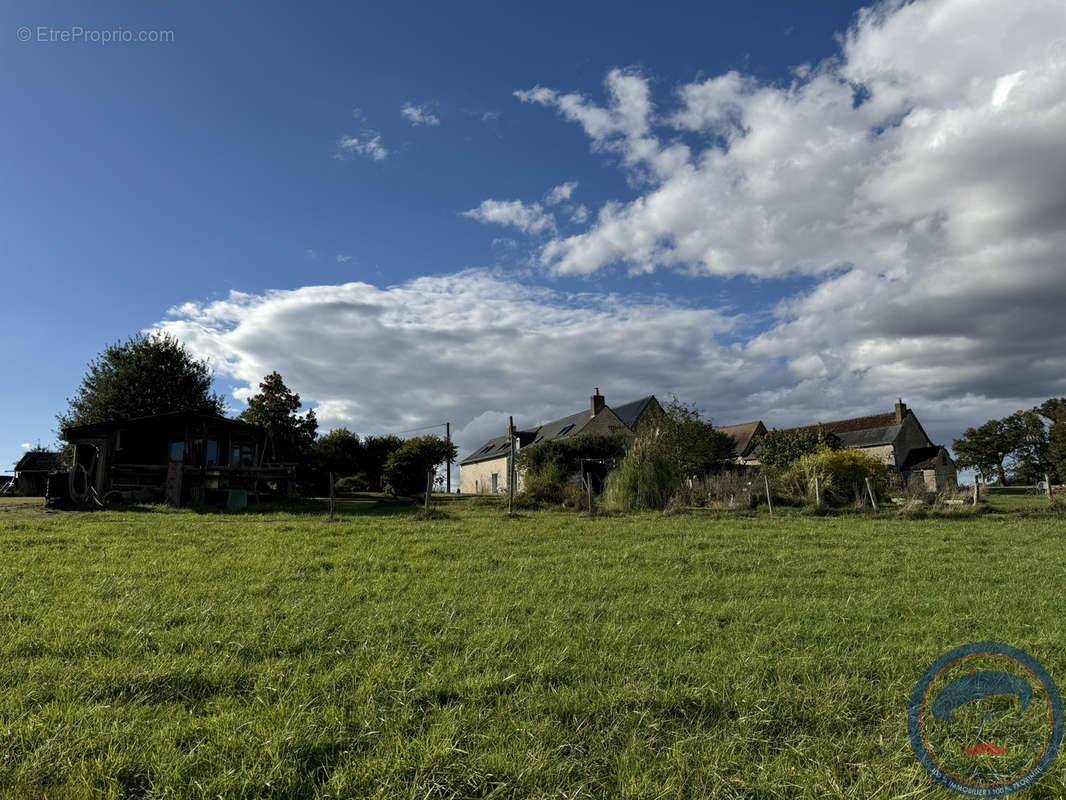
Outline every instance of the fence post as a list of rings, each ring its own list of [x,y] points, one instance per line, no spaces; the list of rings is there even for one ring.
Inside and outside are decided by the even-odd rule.
[[[865,482],[871,502],[872,506],[875,511],[878,510],[878,505],[876,497],[870,478],[866,476]]]
[[[426,515],[428,516],[430,511],[430,498],[432,485],[434,474],[433,470],[427,471],[427,478],[425,498],[425,506],[424,510]]]
[[[767,499],[768,503],[769,513],[772,517],[773,513],[773,510],[771,494],[767,476],[764,472],[764,481],[766,492]]]
[[[980,496],[979,485],[980,477],[975,473],[974,480],[973,503],[974,507],[978,505]]]
[[[513,517],[514,490],[515,476],[516,473],[514,461],[514,433],[513,416],[510,416],[507,432],[509,445],[508,456],[508,515]]]
[[[329,471],[329,521],[333,523],[335,514],[334,479],[334,473]]]
[[[1052,488],[1049,477],[1048,473],[1044,473],[1044,478],[1046,489],[1046,494],[1050,502],[1052,499]]]
[[[819,477],[815,474],[814,480],[815,500],[815,504],[816,508],[821,508],[821,501],[820,484]]]

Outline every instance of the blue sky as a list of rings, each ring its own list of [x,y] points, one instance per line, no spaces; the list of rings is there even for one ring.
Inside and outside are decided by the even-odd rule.
[[[1062,158],[1042,158],[1043,132],[1058,133],[1063,54],[1055,47],[1056,4],[982,2],[968,11],[956,2],[883,5],[864,17],[854,3],[681,4],[667,9],[620,3],[336,4],[142,4],[45,3],[0,11],[0,89],[5,115],[0,173],[0,331],[6,344],[0,420],[0,465],[17,460],[24,444],[54,440],[54,420],[91,358],[110,342],[154,326],[172,330],[216,363],[220,385],[236,408],[260,375],[276,368],[333,425],[369,433],[449,420],[471,446],[510,412],[530,421],[582,407],[595,384],[616,401],[676,391],[724,424],[760,417],[779,424],[885,410],[902,393],[937,437],[1062,391],[1061,323],[1041,324],[1049,350],[1042,363],[1005,382],[1002,365],[1031,350],[1003,348],[1011,316],[987,312],[988,294],[936,283],[946,273],[988,270],[988,292],[1007,268],[1015,270],[1006,305],[1031,325],[1055,317],[1041,280],[1062,266],[1050,255],[1063,232],[1048,183],[1062,177]],[[87,31],[171,31],[172,42],[40,42],[77,26]],[[922,155],[966,118],[989,134],[951,144],[932,168]],[[1034,248],[1020,266],[974,232],[982,225]],[[989,154],[1019,168],[999,177],[973,167]],[[1039,160],[1035,191],[1017,177]],[[985,112],[1011,105],[1010,126]],[[676,328],[652,331],[657,319],[677,319]],[[940,124],[923,144],[911,132]],[[879,310],[854,313],[872,296]],[[595,360],[579,343],[596,339]],[[906,293],[924,281],[921,301]],[[888,175],[885,163],[911,165]]]

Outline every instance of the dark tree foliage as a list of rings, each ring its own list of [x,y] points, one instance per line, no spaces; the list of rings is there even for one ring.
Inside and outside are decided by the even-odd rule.
[[[386,462],[390,455],[401,447],[405,443],[400,437],[393,435],[367,436],[363,441],[363,460],[358,472],[365,476],[366,483],[372,491],[381,491],[384,486],[384,471]]]
[[[118,419],[138,417],[182,411],[222,415],[225,409],[224,399],[212,391],[212,375],[207,361],[196,359],[178,339],[168,334],[137,334],[126,341],[112,344],[90,363],[74,397],[68,399],[68,411],[58,416],[60,434],[69,427]]]
[[[822,449],[839,450],[843,449],[843,442],[834,434],[825,430],[820,427],[782,430],[773,429],[762,437],[752,456],[762,464],[775,468],[784,468],[802,456],[815,453]]]
[[[302,416],[296,415],[302,404],[299,395],[290,391],[284,383],[281,375],[275,371],[264,378],[260,385],[260,392],[248,399],[248,408],[240,414],[240,419],[259,426],[267,431],[272,461],[306,463],[314,443],[317,430],[317,422],[313,409]]]
[[[703,477],[720,471],[724,463],[732,461],[734,454],[734,441],[731,437],[715,429],[710,420],[702,418],[699,410],[693,405],[684,403],[674,396],[663,409],[663,415],[654,414],[642,423],[643,429],[637,433],[642,435],[653,425],[657,430],[661,450],[674,465],[678,474],[684,478],[693,477]]]
[[[413,495],[426,492],[427,475],[449,459],[454,460],[457,456],[457,450],[455,445],[436,435],[429,435],[406,440],[400,448],[392,452],[386,459],[384,470],[384,478],[390,491],[397,495]]]
[[[313,447],[313,460],[316,468],[324,472],[331,472],[338,476],[351,476],[362,470],[364,458],[364,447],[358,436],[345,428],[337,428],[318,438]]]
[[[1046,420],[1048,425],[1047,436],[1047,447],[1045,455],[1047,465],[1054,479],[1058,481],[1066,480],[1066,398],[1051,398],[1033,410],[1039,415]]]

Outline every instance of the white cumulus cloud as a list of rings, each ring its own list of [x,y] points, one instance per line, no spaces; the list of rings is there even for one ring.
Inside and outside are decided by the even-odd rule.
[[[383,143],[381,135],[372,131],[366,131],[358,136],[345,135],[337,141],[338,156],[344,156],[359,155],[368,157],[375,161],[382,161],[388,157],[389,152]]]
[[[401,116],[413,126],[439,126],[441,121],[438,115],[434,112],[430,106],[424,104],[418,105],[408,102],[401,107]]]
[[[462,212],[462,216],[484,223],[494,224],[514,227],[528,234],[539,234],[554,232],[556,225],[554,215],[547,211],[538,203],[527,203],[518,200],[506,201],[489,199],[484,201],[476,208]]]

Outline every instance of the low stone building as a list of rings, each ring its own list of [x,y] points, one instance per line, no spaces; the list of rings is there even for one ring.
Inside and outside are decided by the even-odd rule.
[[[579,435],[606,435],[618,434],[633,437],[639,423],[653,408],[662,411],[657,399],[652,395],[615,407],[609,407],[597,388],[591,397],[589,409],[534,427],[515,430],[516,454],[520,449],[543,441],[568,438]],[[508,440],[506,434],[488,441],[460,462],[460,492],[464,494],[494,494],[508,491],[508,482],[511,471]],[[520,475],[515,490],[521,489]]]
[[[933,492],[943,489],[957,487],[957,468],[946,448],[936,445],[915,449],[909,452],[900,469],[903,481],[909,485],[914,481],[920,481],[928,491]]]

